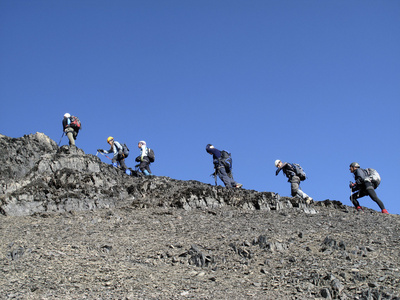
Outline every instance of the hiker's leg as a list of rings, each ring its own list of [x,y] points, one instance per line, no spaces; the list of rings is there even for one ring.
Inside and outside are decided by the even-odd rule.
[[[310,197],[299,188],[297,192],[297,195],[302,199],[306,199]]]
[[[148,163],[146,167],[146,169],[149,173],[151,176],[152,174],[150,167],[150,163]]]
[[[363,197],[367,195],[367,193],[364,187],[357,191],[350,196],[350,199],[353,204],[356,208],[360,206],[358,199]]]
[[[151,172],[149,166],[150,163],[148,158],[144,156],[143,161],[140,162],[139,168],[143,174],[147,175],[151,175]]]
[[[229,188],[234,187],[236,186],[236,182],[234,182],[234,180],[230,178],[226,172],[226,170],[224,166],[219,166],[217,170],[217,173],[219,177],[223,182],[225,186]]]
[[[234,179],[232,174],[231,172],[227,174],[228,176],[231,180],[231,186],[233,187],[237,187],[238,185],[238,184]]]
[[[143,174],[146,166],[146,165],[145,161],[141,161],[140,160],[139,169]]]
[[[299,185],[300,181],[299,177],[295,176],[293,176],[290,181],[291,185],[291,196],[294,197],[298,194],[300,198],[304,198],[301,196],[302,192],[299,189]],[[300,191],[300,193],[299,195],[299,191]]]
[[[366,192],[370,197],[373,201],[377,203],[381,210],[385,209],[385,207],[383,203],[378,197],[376,193],[372,184],[373,183],[367,182],[365,182],[366,190]]]
[[[70,145],[75,145],[74,132],[73,128],[69,127],[65,130],[67,136],[69,140],[69,145],[72,146]]]
[[[360,206],[359,201],[357,199],[359,198],[358,195],[360,193],[356,192],[354,193],[350,196],[350,200],[356,208]]]
[[[146,166],[144,171],[146,175],[152,175],[149,165],[151,164],[149,162]]]
[[[73,135],[75,141],[77,138],[77,137],[79,130],[77,132],[74,128]]]
[[[122,156],[118,155],[119,159],[118,160],[120,164],[122,170],[124,171],[128,168],[127,167],[125,163],[125,160]]]

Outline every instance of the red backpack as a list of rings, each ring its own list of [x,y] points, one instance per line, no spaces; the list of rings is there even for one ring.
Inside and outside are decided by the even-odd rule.
[[[76,130],[80,130],[81,128],[81,123],[78,117],[74,116],[71,116],[70,118],[71,124],[70,122],[70,126]]]

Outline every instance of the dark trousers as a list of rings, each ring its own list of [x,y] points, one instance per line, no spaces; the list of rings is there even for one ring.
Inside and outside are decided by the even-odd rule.
[[[124,171],[128,168],[127,167],[125,163],[125,158],[122,154],[118,154],[118,155],[113,157],[112,162],[115,163],[113,162],[117,162],[119,163],[122,170]]]
[[[238,184],[234,181],[233,177],[230,177],[226,171],[225,166],[221,165],[220,164],[217,168],[217,173],[218,177],[219,177],[226,187],[236,187],[237,185]]]
[[[140,170],[143,174],[145,169],[146,170],[147,170],[149,174],[151,174],[150,165],[150,161],[148,157],[146,156],[142,159],[144,160],[140,162],[139,167]]]
[[[375,191],[373,184],[370,182],[365,182],[361,189],[351,195],[350,199],[354,206],[356,207],[360,206],[358,199],[367,195],[375,202],[377,203],[381,210],[385,209],[385,207],[383,203],[378,197]]]

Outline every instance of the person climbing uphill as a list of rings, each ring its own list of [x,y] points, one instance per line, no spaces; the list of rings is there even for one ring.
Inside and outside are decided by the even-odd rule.
[[[150,156],[151,153],[153,153],[147,146],[145,141],[139,141],[138,143],[138,147],[141,151],[139,156],[135,159],[139,164],[138,166],[141,172],[146,176],[151,176],[152,174],[150,167],[151,160],[155,161],[154,160],[154,156]]]
[[[75,141],[79,132],[81,128],[81,123],[78,117],[72,116],[68,113],[65,113],[62,122],[63,130],[64,132],[67,136],[69,140],[69,145],[75,146]]]
[[[214,171],[214,176],[218,176],[227,188],[240,188],[244,185],[236,182],[233,178],[233,176],[231,170],[231,164],[229,167],[229,164],[224,161],[223,156],[224,153],[229,154],[228,152],[222,150],[222,151],[219,150],[212,145],[207,143],[206,148],[206,152],[213,156],[213,161],[215,172]]]
[[[110,146],[109,150],[100,149],[96,150],[101,153],[107,153],[105,154],[113,153],[112,164],[114,167],[118,167],[118,163],[123,171],[126,172],[128,168],[127,167],[125,163],[125,158],[127,158],[129,154],[129,150],[125,144],[121,145],[119,142],[115,141],[113,137],[111,136],[107,138],[107,142]]]
[[[279,159],[275,161],[275,167],[277,167],[276,173],[276,177],[278,175],[281,170],[288,179],[288,182],[292,183],[291,184],[291,193],[292,197],[296,196],[306,201],[307,205],[313,203],[313,199],[310,197],[300,189],[300,184],[301,180],[305,180],[305,172],[301,179],[299,176],[296,172],[295,165],[287,162],[283,163]]]
[[[383,203],[378,197],[375,190],[379,185],[381,181],[379,174],[373,169],[362,169],[357,162],[352,162],[349,167],[351,173],[353,173],[356,182],[350,182],[349,186],[353,193],[350,197],[350,199],[357,211],[363,211],[359,203],[358,199],[367,195],[375,202],[377,203],[380,208],[382,213],[389,214],[385,207]]]

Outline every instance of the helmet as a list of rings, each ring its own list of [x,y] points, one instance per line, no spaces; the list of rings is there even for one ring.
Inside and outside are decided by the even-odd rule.
[[[107,139],[107,143],[111,141],[112,140],[113,140],[115,139],[111,136],[110,135]]]
[[[278,167],[278,164],[282,161],[278,159],[276,160],[275,161],[275,167]]]
[[[146,145],[146,142],[144,141],[139,141],[139,144],[144,145]]]
[[[208,152],[210,148],[214,147],[211,145],[213,144],[207,144],[206,147],[206,151]]]
[[[350,167],[359,168],[360,168],[360,167],[359,163],[355,162],[352,162],[350,165]]]
[[[64,116],[64,118],[69,118],[72,116],[68,113],[65,113]]]

